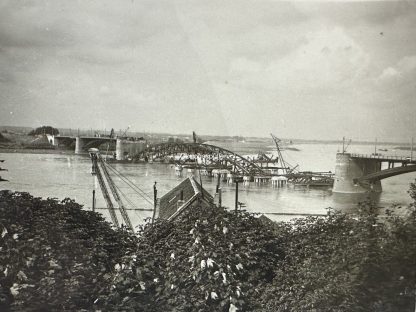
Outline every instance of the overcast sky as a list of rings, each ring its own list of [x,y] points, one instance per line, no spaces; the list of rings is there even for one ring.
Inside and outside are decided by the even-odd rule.
[[[214,0],[168,0],[60,1],[56,0],[34,1],[0,0],[0,125],[38,126],[43,125],[72,128],[124,129],[129,126],[135,131],[212,134],[255,136],[268,136],[271,131],[278,136],[311,139],[340,139],[344,136],[356,139],[409,139],[416,134],[416,2],[351,2],[347,3]]]

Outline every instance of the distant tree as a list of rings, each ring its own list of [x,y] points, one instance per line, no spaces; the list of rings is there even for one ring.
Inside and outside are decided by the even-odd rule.
[[[50,126],[41,126],[43,127],[39,127],[31,131],[30,131],[28,135],[40,135],[44,134],[57,135],[59,134],[59,130]]]

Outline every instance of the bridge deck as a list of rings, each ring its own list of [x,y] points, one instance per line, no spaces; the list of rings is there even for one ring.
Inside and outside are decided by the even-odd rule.
[[[407,165],[409,166],[405,166],[387,169],[366,175],[357,179],[357,181],[372,181],[381,180],[390,177],[402,174],[416,171],[416,165]]]
[[[358,154],[351,154],[350,157],[352,158],[373,160],[381,162],[394,162],[403,163],[416,164],[416,159],[411,159],[410,157],[404,156],[396,156],[378,155]]]

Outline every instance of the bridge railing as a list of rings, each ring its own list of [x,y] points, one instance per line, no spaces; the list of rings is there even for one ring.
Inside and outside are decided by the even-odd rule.
[[[365,154],[358,154],[354,153],[350,155],[353,158],[359,158],[378,159],[389,160],[408,161],[416,161],[416,159],[411,159],[410,157],[406,156],[393,156],[383,155]]]

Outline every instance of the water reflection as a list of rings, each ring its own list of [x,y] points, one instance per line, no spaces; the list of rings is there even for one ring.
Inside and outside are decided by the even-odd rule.
[[[375,207],[379,207],[381,197],[381,193],[371,192],[366,193],[332,193],[332,199],[334,204],[333,209],[345,213],[353,213],[357,212],[360,203],[373,203]]]

